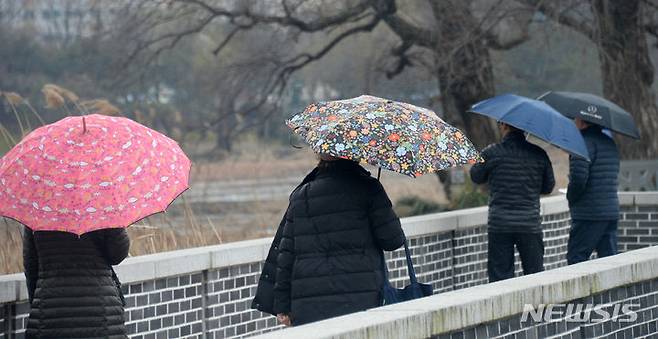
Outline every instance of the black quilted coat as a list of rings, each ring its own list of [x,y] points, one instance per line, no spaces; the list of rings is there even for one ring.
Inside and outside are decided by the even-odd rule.
[[[128,255],[129,239],[124,229],[108,229],[88,233],[79,237],[70,233],[51,231],[40,231],[34,232],[26,228],[23,234],[23,250],[25,273],[31,307],[26,334],[27,338],[126,338],[126,332],[123,315],[124,311],[117,287],[113,280],[110,265],[117,265]]]
[[[355,162],[340,159],[319,168],[313,178],[292,193],[282,230],[273,242],[273,250],[277,251],[276,270],[271,313],[275,314],[282,313],[289,314],[294,326],[360,311],[379,306],[383,275],[381,268],[381,250],[393,250],[403,245],[404,236],[400,223],[381,184]],[[254,302],[265,304],[266,296],[261,295]]]
[[[526,141],[523,132],[515,131],[506,135],[500,143],[491,145],[484,149],[481,154],[486,162],[473,165],[470,171],[471,179],[478,184],[487,183],[489,188],[489,207],[488,230],[495,232],[541,233],[540,204],[540,195],[551,193],[555,184],[554,176],[551,162],[543,149]]]
[[[251,307],[260,311],[274,315],[276,315],[273,310],[274,294],[274,285],[276,281],[276,275],[278,251],[279,246],[285,225],[286,216],[285,213],[278,227],[267,257],[260,275],[256,294],[252,302]],[[316,168],[308,174],[300,184],[292,193],[308,182],[315,179],[318,169]]]

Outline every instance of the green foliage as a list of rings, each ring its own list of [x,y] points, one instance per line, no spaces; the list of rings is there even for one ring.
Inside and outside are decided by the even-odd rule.
[[[422,198],[417,196],[405,196],[398,200],[395,204],[394,209],[396,213],[399,217],[406,217],[425,214],[440,212],[445,210],[445,207],[433,201]]]
[[[460,190],[454,194],[450,202],[446,205],[437,203],[437,202],[419,197],[414,195],[402,197],[394,203],[394,210],[399,217],[406,217],[433,213],[463,209],[484,206],[488,204],[488,196],[487,192],[474,185],[468,179]]]
[[[488,194],[482,191],[477,187],[472,184],[470,180],[466,180],[463,190],[458,194],[453,197],[450,206],[450,210],[462,209],[482,206],[487,205],[488,201]]]

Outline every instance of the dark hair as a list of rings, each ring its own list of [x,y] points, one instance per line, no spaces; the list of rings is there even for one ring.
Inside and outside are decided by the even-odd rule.
[[[331,169],[337,166],[340,166],[344,164],[349,163],[358,164],[358,162],[352,160],[340,158],[340,159],[328,161],[329,160],[320,160],[317,165],[317,168],[322,170]]]
[[[499,120],[498,124],[505,125],[506,127],[507,125],[510,130],[510,132],[522,132],[522,130],[506,123],[504,122],[500,122]]]

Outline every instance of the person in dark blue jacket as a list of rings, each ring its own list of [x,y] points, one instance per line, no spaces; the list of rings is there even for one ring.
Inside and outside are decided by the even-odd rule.
[[[540,194],[550,194],[555,184],[552,166],[549,158],[543,149],[526,141],[523,131],[503,123],[499,123],[499,128],[503,137],[501,142],[487,147],[480,153],[486,162],[476,164],[470,169],[471,180],[477,184],[487,183],[489,187],[488,246],[488,274],[490,282],[506,279],[514,277],[514,248],[516,247],[520,255],[524,274],[529,274],[543,271],[543,260],[544,250],[540,211]]]
[[[590,162],[578,157],[570,156],[570,165],[569,182],[567,193],[572,222],[568,244],[567,261],[569,265],[588,260],[595,249],[599,258],[617,254],[617,226],[619,215],[618,187],[619,155],[615,142],[611,137],[603,133],[602,127],[584,121],[580,119],[575,119],[576,125],[581,131],[589,152]]]

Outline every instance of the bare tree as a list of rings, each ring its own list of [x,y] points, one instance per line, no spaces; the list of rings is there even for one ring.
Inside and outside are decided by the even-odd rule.
[[[592,40],[598,48],[603,84],[603,95],[631,112],[639,128],[642,139],[638,142],[621,141],[619,145],[622,156],[626,158],[656,158],[658,154],[658,140],[655,136],[655,132],[658,127],[658,108],[655,94],[652,89],[655,71],[649,53],[648,36],[658,36],[658,21],[656,17],[658,6],[657,0],[574,0],[546,1],[526,0],[530,4],[536,7],[550,18],[582,34]]]
[[[372,32],[377,25],[384,25],[399,38],[399,44],[389,51],[394,60],[386,74],[392,78],[409,66],[421,66],[420,60],[414,57],[413,51],[420,51],[431,60],[430,64],[425,63],[435,75],[439,85],[441,105],[445,119],[465,130],[477,145],[484,146],[495,138],[496,130],[489,121],[465,112],[475,102],[494,95],[494,79],[490,53],[490,49],[509,49],[528,39],[528,29],[534,10],[518,3],[500,0],[493,3],[489,1],[459,0],[404,2],[408,11],[398,8],[403,2],[393,0],[330,1],[287,0],[267,1],[151,0],[138,5],[142,11],[130,11],[142,15],[129,30],[141,37],[133,47],[128,61],[145,54],[153,58],[165,50],[174,47],[185,37],[206,32],[213,24],[227,27],[214,52],[218,54],[239,38],[245,38],[244,32],[263,27],[268,27],[294,40],[301,34],[322,35],[326,42],[318,49],[312,52],[296,49],[287,53],[274,53],[266,61],[273,66],[272,75],[266,83],[264,93],[275,93],[283,87],[294,72],[321,58],[347,38],[356,34]],[[255,103],[262,104],[266,98],[262,97]],[[174,21],[178,25],[166,25]]]

